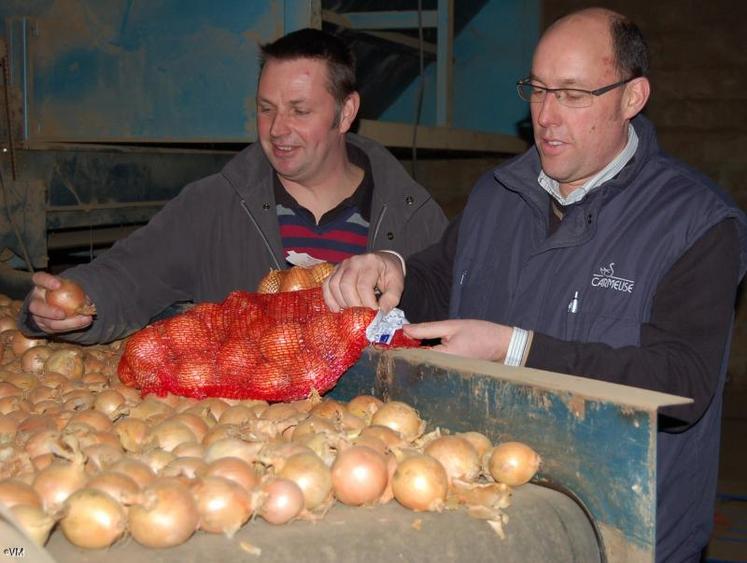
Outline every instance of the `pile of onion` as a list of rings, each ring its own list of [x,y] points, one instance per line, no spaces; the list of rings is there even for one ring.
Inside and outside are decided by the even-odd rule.
[[[322,262],[311,267],[294,266],[286,270],[272,270],[261,279],[257,289],[257,293],[274,293],[307,289],[321,286],[324,280],[331,274],[334,269],[333,265],[327,262]]]
[[[526,444],[508,442],[494,448],[487,436],[474,431],[448,435],[437,430],[424,435],[425,424],[415,407],[362,394],[347,403],[317,396],[289,403],[210,398],[201,400],[170,395],[141,397],[138,391],[122,383],[115,370],[124,348],[121,343],[83,348],[73,345],[24,337],[14,324],[21,303],[0,298],[0,502],[9,507],[28,535],[43,546],[56,523],[69,542],[84,549],[103,549],[128,535],[145,547],[166,548],[188,541],[196,530],[232,536],[255,515],[276,526],[298,519],[318,520],[336,501],[351,506],[369,506],[394,500],[414,511],[437,511],[458,506],[484,506],[491,515],[508,504],[509,488],[530,481],[540,465],[540,457]],[[85,292],[65,279],[59,291],[47,293],[47,298],[70,314],[85,314]],[[312,271],[294,268],[282,276],[299,276],[307,284]]]

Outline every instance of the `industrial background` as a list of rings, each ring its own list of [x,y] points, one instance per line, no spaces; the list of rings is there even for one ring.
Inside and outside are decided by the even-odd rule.
[[[645,112],[656,125],[662,148],[707,174],[727,190],[744,210],[747,206],[747,28],[747,4],[739,0],[598,0],[480,0],[430,1],[400,0],[276,0],[259,2],[154,0],[143,4],[130,0],[6,0],[0,4],[0,57],[3,61],[0,96],[0,134],[3,212],[0,216],[0,292],[19,297],[28,289],[29,269],[56,269],[88,259],[148,220],[183,184],[215,171],[255,137],[254,93],[258,68],[256,45],[294,29],[313,25],[341,34],[354,46],[363,101],[358,131],[387,145],[452,216],[460,210],[476,177],[502,160],[524,150],[530,137],[527,107],[515,94],[514,82],[527,73],[533,46],[543,28],[557,17],[576,8],[597,4],[624,12],[639,23],[651,47],[653,96]],[[740,293],[727,385],[721,492],[745,495],[747,480],[735,455],[747,427],[743,414],[747,396],[747,308],[744,286]],[[719,545],[725,558],[735,557],[734,542]]]

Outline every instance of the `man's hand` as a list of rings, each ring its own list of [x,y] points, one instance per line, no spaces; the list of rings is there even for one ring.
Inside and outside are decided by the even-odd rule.
[[[480,320],[464,320],[458,319],[443,321],[405,325],[402,329],[406,335],[418,339],[441,339],[441,344],[434,347],[434,350],[467,357],[493,361],[504,361],[514,328]]]
[[[340,263],[335,270],[323,283],[323,295],[328,307],[334,312],[350,307],[363,306],[388,312],[398,304],[404,288],[404,275],[401,262],[395,255],[384,251],[353,256]],[[377,288],[382,293],[377,301],[376,292]]]
[[[77,315],[66,317],[65,312],[60,308],[47,304],[45,300],[46,291],[51,291],[59,288],[61,283],[58,277],[44,272],[38,272],[33,275],[32,280],[35,284],[29,303],[29,311],[32,318],[40,330],[48,334],[62,333],[82,329],[90,325],[93,317],[89,315]]]

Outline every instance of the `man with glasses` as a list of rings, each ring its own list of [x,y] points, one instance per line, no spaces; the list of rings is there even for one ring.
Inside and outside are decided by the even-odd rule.
[[[440,243],[407,259],[405,270],[395,256],[378,253],[359,256],[343,262],[325,285],[325,298],[332,309],[362,304],[389,309],[398,303],[413,321],[434,321],[409,326],[404,331],[414,338],[440,339],[439,351],[582,376],[691,397],[693,404],[662,409],[659,423],[657,469],[657,560],[697,561],[710,536],[717,472],[721,405],[737,286],[747,267],[747,221],[744,214],[707,179],[659,150],[653,124],[640,114],[650,95],[647,46],[638,28],[623,15],[597,8],[578,11],[555,22],[544,34],[535,51],[530,75],[517,83],[519,95],[530,104],[535,147],[484,175],[477,183],[462,215],[449,226]]]

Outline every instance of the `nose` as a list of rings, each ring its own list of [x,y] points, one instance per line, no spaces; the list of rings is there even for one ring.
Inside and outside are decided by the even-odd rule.
[[[554,93],[548,92],[545,95],[541,103],[535,105],[536,123],[542,127],[547,127],[559,124],[561,119],[561,107]]]
[[[270,129],[270,135],[273,137],[281,137],[285,135],[289,132],[285,116],[282,112],[276,112],[273,117]]]

